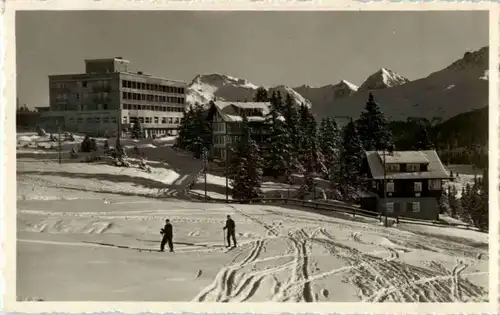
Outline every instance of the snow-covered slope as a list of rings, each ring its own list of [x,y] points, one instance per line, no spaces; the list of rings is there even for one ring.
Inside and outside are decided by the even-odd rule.
[[[328,115],[345,115],[357,117],[363,109],[368,98],[368,90],[372,90],[376,101],[389,119],[405,119],[409,117],[424,117],[428,118],[439,117],[446,119],[463,112],[488,106],[488,47],[484,47],[477,51],[469,52],[446,68],[431,74],[424,78],[402,84],[405,80],[395,76],[388,76],[383,80],[384,70],[378,72],[378,82],[384,81],[388,87],[381,89],[375,89],[377,80],[367,79],[360,89],[349,97],[335,98],[333,102],[329,99],[324,101],[313,101],[313,111],[319,118]]]
[[[17,292],[19,300],[68,301],[139,301],[230,302],[475,302],[488,300],[488,234],[466,229],[405,222],[387,228],[380,225],[377,219],[350,215],[267,204],[252,205],[201,203],[184,200],[170,193],[178,180],[170,166],[154,167],[152,174],[95,163],[65,162],[58,165],[57,158],[17,157]],[[158,253],[161,239],[159,231],[167,217],[173,223],[175,253]],[[231,250],[226,248],[222,228],[229,213],[236,222],[238,247]],[[166,191],[163,198],[145,198]],[[180,166],[178,175],[188,171]]]
[[[359,91],[364,91],[384,89],[387,88],[405,84],[411,81],[404,77],[393,71],[389,70],[385,68],[383,68],[368,77],[363,84],[359,87]]]
[[[188,87],[187,92],[187,104],[206,104],[216,97],[218,100],[235,101],[251,101],[254,97],[258,86],[251,83],[246,80],[237,78],[222,74],[210,74],[206,75],[197,75]],[[277,86],[268,88],[269,95],[274,91],[280,91],[284,100],[287,93],[291,95],[294,100],[296,105],[304,104],[311,107],[311,103],[293,89],[282,85]]]

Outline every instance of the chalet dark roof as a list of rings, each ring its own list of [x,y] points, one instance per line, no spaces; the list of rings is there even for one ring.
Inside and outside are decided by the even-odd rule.
[[[393,179],[446,179],[450,178],[448,171],[444,167],[435,150],[429,150],[425,151],[394,151],[392,157],[391,163],[412,164],[428,164],[428,170],[421,172],[409,172],[387,173],[386,178],[390,180]],[[366,151],[365,153],[372,176],[375,179],[384,179],[384,170],[382,156],[381,152],[373,151]],[[390,163],[388,159],[389,155],[387,153],[386,158],[386,163]]]

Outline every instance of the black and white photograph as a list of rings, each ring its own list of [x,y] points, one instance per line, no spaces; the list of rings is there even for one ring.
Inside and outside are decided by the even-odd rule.
[[[16,200],[16,226],[15,295],[18,302],[251,302],[486,303],[490,301],[489,204],[489,11],[186,11],[48,10],[15,12],[15,136]]]

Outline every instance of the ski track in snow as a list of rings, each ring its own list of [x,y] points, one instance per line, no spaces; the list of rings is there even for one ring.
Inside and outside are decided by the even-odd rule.
[[[192,302],[239,302],[264,300],[278,302],[317,302],[319,297],[335,299],[335,287],[325,287],[329,276],[343,276],[343,282],[355,288],[359,299],[364,302],[449,302],[484,301],[488,294],[487,289],[470,282],[470,277],[488,275],[482,271],[469,271],[479,253],[469,246],[457,242],[433,238],[433,242],[425,242],[427,236],[393,228],[382,230],[374,224],[324,217],[307,217],[306,212],[286,210],[262,205],[262,209],[229,205],[207,205],[205,210],[202,203],[194,204],[178,201],[166,204],[155,204],[150,201],[113,201],[103,200],[103,204],[125,205],[135,203],[143,203],[150,209],[130,210],[105,208],[110,211],[60,212],[18,208],[17,216],[27,216],[17,220],[24,224],[23,231],[50,234],[63,233],[101,234],[123,234],[118,225],[125,225],[122,220],[138,221],[162,221],[167,217],[177,224],[196,224],[196,228],[190,229],[184,234],[202,242],[197,243],[178,243],[174,254],[179,255],[199,253],[218,253],[229,256],[227,264],[218,271],[212,281],[194,296]],[[231,209],[239,216],[238,221],[254,227],[262,228],[264,232],[251,231],[236,248],[226,248],[215,241],[203,242],[199,227],[205,224],[221,225],[226,221],[222,215],[210,215],[207,210],[221,213]],[[19,238],[17,243],[26,243],[65,246],[80,246],[127,250],[139,252],[158,252],[157,248],[142,244],[138,245],[83,241],[63,241]],[[406,263],[403,255],[417,251],[424,251],[448,255],[459,254],[464,257],[452,267],[433,261],[426,268]],[[153,194],[157,197],[184,197],[184,187],[194,175],[179,175],[170,188],[160,189]],[[32,183],[43,187],[78,188],[82,186],[66,184],[60,185],[55,179],[47,180],[35,175],[23,176],[27,179],[34,179]],[[326,256],[344,263],[339,267],[321,270],[317,268],[320,256]],[[97,180],[87,179],[96,190],[110,186]],[[198,280],[207,273],[202,266],[196,268],[193,277]],[[166,277],[155,281],[174,281]],[[128,287],[135,287],[144,284],[137,282]],[[321,248],[326,254],[318,253],[317,248]],[[275,217],[271,223],[268,219],[270,215]],[[375,242],[372,237],[383,240]],[[279,244],[279,252],[274,251]]]

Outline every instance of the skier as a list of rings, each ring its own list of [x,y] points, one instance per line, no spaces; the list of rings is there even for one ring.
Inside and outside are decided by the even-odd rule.
[[[172,240],[173,234],[173,228],[169,220],[170,219],[166,219],[166,223],[163,229],[161,229],[161,233],[163,236],[161,243],[161,247],[160,250],[162,253],[167,242],[171,253],[172,251],[173,253],[173,244]]]
[[[230,247],[231,245],[231,238],[232,238],[234,245],[235,248],[237,245],[236,239],[235,236],[235,223],[232,219],[230,215],[227,215],[226,225],[224,226],[223,230],[226,230],[227,228],[227,240],[228,244],[227,247]]]

